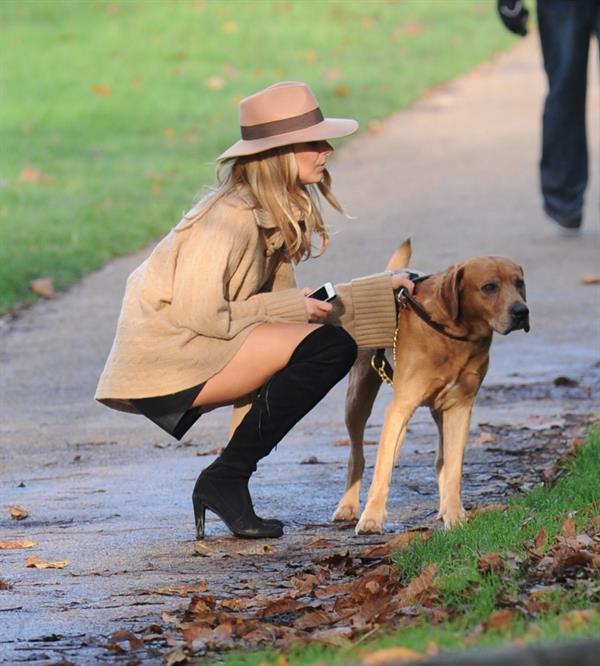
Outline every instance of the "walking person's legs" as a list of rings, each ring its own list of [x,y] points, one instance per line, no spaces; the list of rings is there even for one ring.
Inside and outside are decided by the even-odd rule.
[[[321,400],[336,383],[348,372],[356,357],[356,343],[342,328],[327,325],[309,326],[266,324],[254,330],[238,354],[224,371],[209,381],[193,405],[200,407],[230,401],[260,387],[249,411],[239,424],[221,455],[201,473],[194,488],[193,499],[198,539],[204,535],[204,519],[206,507],[217,513],[237,536],[256,538],[282,536],[281,524],[276,521],[263,521],[255,515],[248,489],[248,482],[260,459],[268,455],[294,425]],[[273,363],[280,365],[274,370]],[[235,382],[233,387],[228,378]]]
[[[548,79],[548,91],[544,106],[543,119],[542,152],[540,173],[543,202],[546,213],[566,230],[576,230],[580,227],[583,208],[584,194],[588,178],[588,160],[585,113],[588,51],[598,4],[597,0],[538,0],[538,21],[544,64]]]

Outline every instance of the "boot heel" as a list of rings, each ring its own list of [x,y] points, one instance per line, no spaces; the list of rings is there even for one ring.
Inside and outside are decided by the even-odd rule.
[[[204,539],[205,533],[205,519],[206,507],[205,503],[201,500],[195,500],[194,498],[193,503],[196,531],[196,539],[200,540]]]

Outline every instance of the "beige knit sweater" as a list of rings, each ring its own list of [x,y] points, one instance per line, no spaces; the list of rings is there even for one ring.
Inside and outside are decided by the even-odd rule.
[[[207,210],[197,219],[184,218],[155,248],[149,257],[129,276],[113,344],[97,387],[96,400],[116,409],[137,412],[128,399],[166,395],[200,384],[219,372],[236,353],[252,329],[264,322],[308,322],[303,292],[296,287],[293,268],[284,255],[282,238],[272,220],[263,212],[252,207],[247,196],[231,194],[211,205],[202,204]],[[338,294],[328,322],[344,326],[360,347],[390,346],[397,318],[390,275],[386,273],[360,279],[336,287]]]

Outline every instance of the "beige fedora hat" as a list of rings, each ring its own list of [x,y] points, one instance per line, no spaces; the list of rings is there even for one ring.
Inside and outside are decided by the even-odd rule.
[[[358,127],[357,121],[352,119],[324,118],[314,93],[305,83],[289,81],[277,83],[241,100],[239,110],[240,126],[242,138],[221,154],[216,160],[220,160],[253,154],[276,147],[305,142],[324,140],[342,137],[353,133]]]

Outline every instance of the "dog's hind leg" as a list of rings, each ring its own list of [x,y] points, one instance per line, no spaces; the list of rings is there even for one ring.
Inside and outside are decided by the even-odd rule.
[[[443,486],[445,478],[442,472],[444,465],[444,443],[443,420],[443,411],[432,408],[431,407],[430,412],[438,430],[438,445],[435,463],[435,467],[438,485],[440,500],[440,510],[437,516],[438,521],[442,519],[441,506],[441,498],[445,496],[445,489]]]
[[[441,429],[440,444],[442,451],[438,453],[436,464],[440,497],[440,505],[438,517],[443,520],[445,528],[449,528],[464,521],[466,517],[461,498],[461,491],[464,454],[467,443],[473,401],[456,404],[441,414]]]
[[[332,517],[332,521],[348,521],[357,519],[359,511],[361,482],[364,470],[364,460],[363,447],[365,426],[370,415],[377,394],[382,382],[379,376],[370,366],[372,350],[361,350],[350,374],[345,406],[346,422],[351,447],[349,456],[345,491]]]

